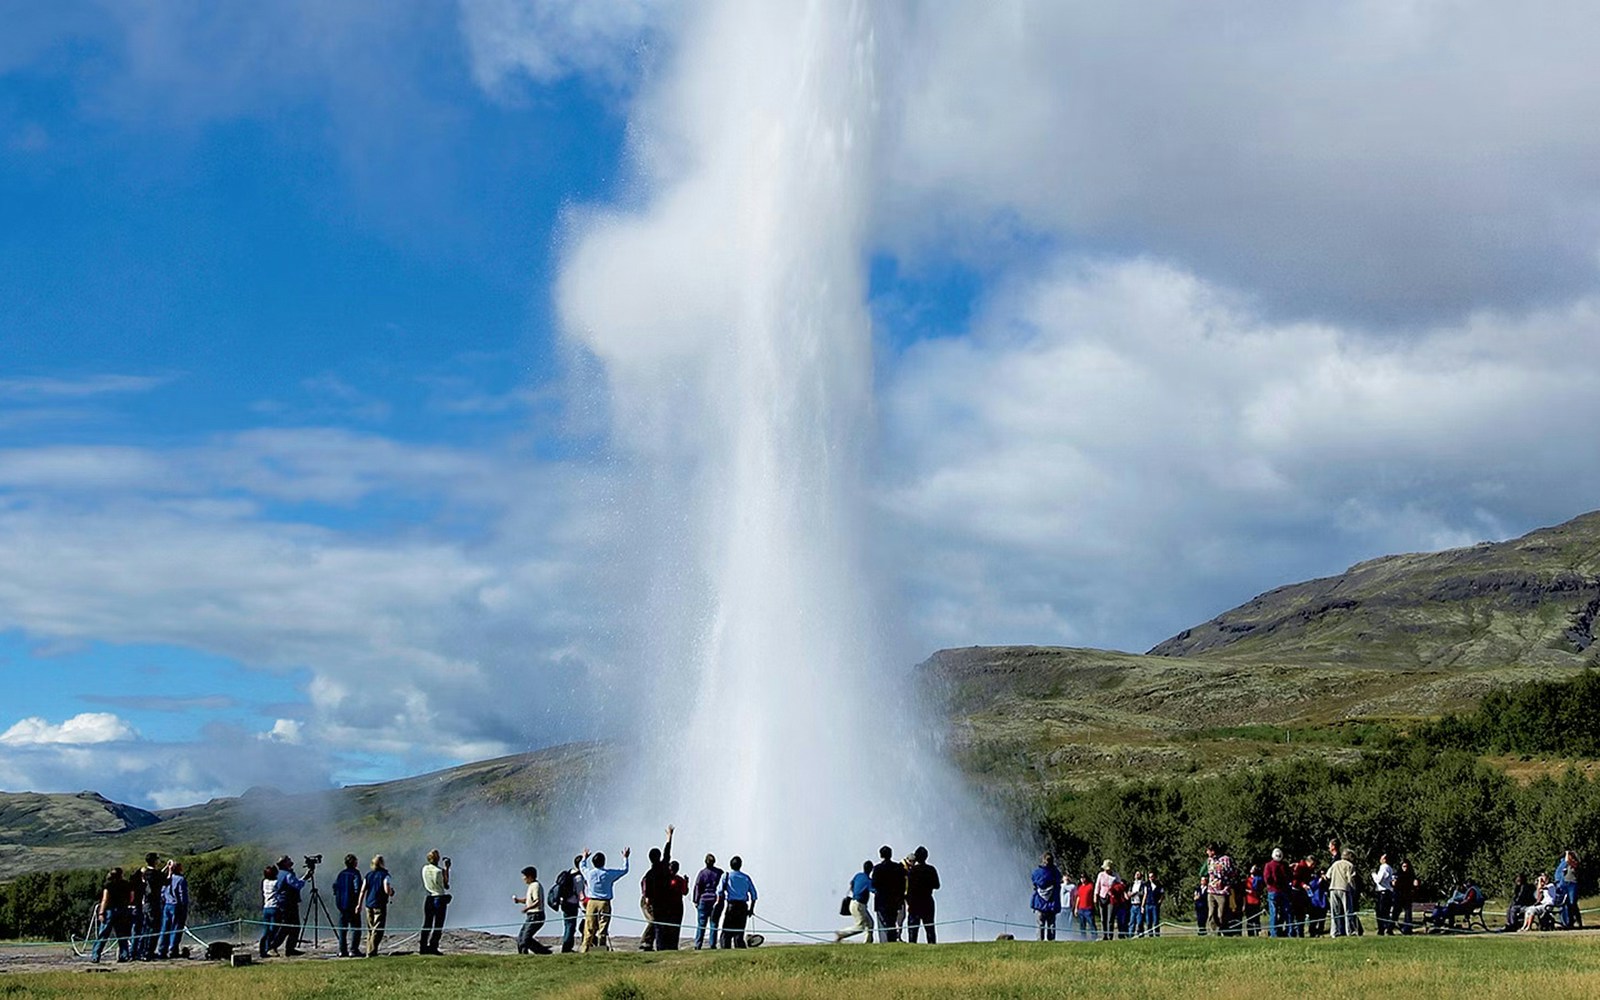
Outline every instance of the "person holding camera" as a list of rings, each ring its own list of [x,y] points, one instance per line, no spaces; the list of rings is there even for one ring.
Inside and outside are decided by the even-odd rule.
[[[435,848],[428,853],[427,862],[422,870],[422,882],[427,895],[425,899],[423,925],[419,941],[419,954],[430,955],[442,955],[439,947],[447,908],[452,897],[449,891],[451,859],[446,857],[441,860],[440,852]]]
[[[285,854],[277,861],[277,930],[273,947],[282,946],[285,957],[295,957],[304,953],[298,948],[300,941],[300,894],[306,883],[295,874],[293,860]]]
[[[178,958],[189,907],[189,893],[182,862],[172,859],[167,862],[163,873],[164,883],[161,890],[162,908],[161,930],[157,942],[156,956],[160,959]]]

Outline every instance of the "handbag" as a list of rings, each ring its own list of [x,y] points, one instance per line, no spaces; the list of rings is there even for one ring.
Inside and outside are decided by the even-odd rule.
[[[850,904],[853,898],[847,894],[842,898],[840,909],[840,916],[847,917],[851,915],[850,908]]]

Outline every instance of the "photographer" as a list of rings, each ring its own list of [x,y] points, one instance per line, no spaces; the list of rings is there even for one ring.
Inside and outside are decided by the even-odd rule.
[[[179,958],[183,932],[186,925],[189,906],[189,892],[181,861],[173,859],[168,861],[164,870],[164,884],[161,891],[162,909],[161,931],[157,943],[156,956],[161,959]]]
[[[298,947],[300,940],[300,893],[306,883],[295,874],[292,859],[286,855],[277,860],[277,930],[273,947],[282,946],[286,957],[294,957],[302,954]]]
[[[440,852],[436,848],[427,854],[427,863],[422,870],[422,882],[427,895],[425,902],[423,923],[419,944],[419,954],[440,955],[439,946],[447,908],[452,897],[449,891],[451,860],[446,856],[441,863]]]

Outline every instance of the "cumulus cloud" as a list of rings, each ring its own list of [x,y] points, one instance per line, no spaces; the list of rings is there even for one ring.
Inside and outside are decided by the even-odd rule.
[[[71,745],[85,745],[107,743],[135,739],[138,733],[128,724],[113,713],[81,713],[55,725],[40,717],[28,717],[17,722],[0,735],[0,744],[17,747],[58,744]]]
[[[1572,438],[1558,430],[1600,420],[1600,369],[1582,362],[1600,318],[1600,297],[1519,317],[1483,312],[1401,342],[1334,325],[1272,322],[1240,297],[1179,268],[1146,260],[1085,263],[1068,258],[993,297],[969,337],[926,342],[910,348],[890,379],[883,404],[892,470],[881,501],[886,518],[900,533],[921,632],[943,644],[1028,640],[1144,647],[1272,584],[1337,571],[1361,557],[1504,537],[1508,527],[1560,521],[1593,505],[1600,474],[1575,458]]]
[[[1599,22],[1581,1],[1515,7],[1491,2],[1358,3],[1260,2],[1219,8],[1176,2],[1112,4],[1041,2],[922,6],[907,23],[897,65],[896,138],[887,149],[881,201],[888,238],[910,253],[954,243],[992,254],[995,231],[1040,234],[1101,253],[1150,252],[1180,261],[1201,276],[1257,294],[1277,312],[1403,325],[1459,318],[1480,307],[1517,308],[1554,302],[1593,287],[1600,248],[1600,134],[1577,124],[1600,118]]]

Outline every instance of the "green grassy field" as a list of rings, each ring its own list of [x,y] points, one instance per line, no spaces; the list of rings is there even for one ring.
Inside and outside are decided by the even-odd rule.
[[[398,996],[422,998],[539,997],[608,1000],[666,997],[705,998],[978,997],[1128,997],[1237,998],[1413,996],[1576,997],[1600,994],[1600,939],[1587,934],[1536,935],[1294,941],[1173,939],[1105,944],[979,943],[930,947],[849,945],[770,948],[739,953],[611,954],[569,957],[460,956],[288,962],[238,969],[196,964],[175,968],[7,975],[0,979],[0,997],[204,997],[208,1000]]]

